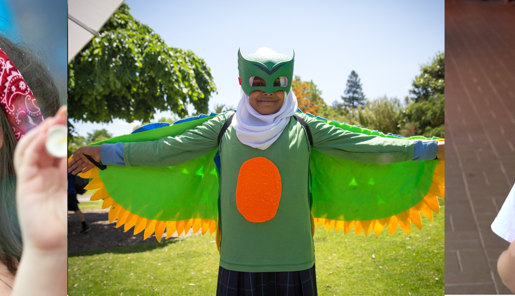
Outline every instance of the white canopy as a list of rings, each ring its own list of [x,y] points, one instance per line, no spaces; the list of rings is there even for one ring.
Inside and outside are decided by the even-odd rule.
[[[98,32],[116,10],[117,10],[124,0],[68,0],[68,64],[93,37],[100,36]]]

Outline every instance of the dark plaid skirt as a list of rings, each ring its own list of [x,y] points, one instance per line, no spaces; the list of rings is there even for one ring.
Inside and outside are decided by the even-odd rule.
[[[292,272],[267,272],[257,273],[232,271],[219,267],[217,291],[217,296],[309,296],[313,296],[317,295],[315,265],[310,269]]]

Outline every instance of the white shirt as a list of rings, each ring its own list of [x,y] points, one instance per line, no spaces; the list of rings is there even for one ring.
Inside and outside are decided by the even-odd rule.
[[[491,226],[493,232],[502,238],[506,240],[511,243],[515,240],[515,185],[511,190],[496,218]]]

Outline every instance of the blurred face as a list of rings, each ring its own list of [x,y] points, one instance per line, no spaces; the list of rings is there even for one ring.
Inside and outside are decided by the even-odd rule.
[[[267,115],[277,113],[281,108],[284,102],[285,95],[285,91],[277,91],[273,93],[267,93],[263,91],[259,90],[255,90],[250,94],[249,99],[250,105],[259,113],[263,115]],[[252,86],[265,86],[265,81],[259,77],[255,77],[253,81]],[[280,86],[280,80],[278,79],[274,82],[274,86]]]

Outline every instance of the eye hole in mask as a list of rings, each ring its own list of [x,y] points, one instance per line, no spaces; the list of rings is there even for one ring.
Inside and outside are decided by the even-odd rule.
[[[254,87],[262,87],[266,86],[266,83],[264,79],[258,76],[254,76],[249,78],[249,84]],[[277,87],[284,87],[288,85],[288,78],[283,76],[278,78],[274,81],[274,86]]]
[[[266,81],[262,78],[258,76],[254,76],[249,78],[249,84],[254,87],[262,87],[266,86]]]

